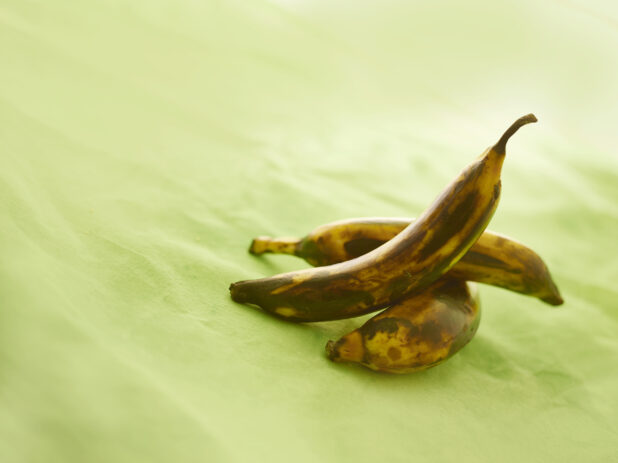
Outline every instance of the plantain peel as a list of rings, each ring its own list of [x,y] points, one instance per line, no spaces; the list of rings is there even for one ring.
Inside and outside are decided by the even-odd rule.
[[[496,209],[500,194],[500,175],[508,139],[522,126],[537,119],[532,115],[526,115],[514,122],[495,145],[489,148],[450,183],[423,214],[392,239],[364,255],[341,263],[281,274],[268,278],[240,281],[229,286],[233,301],[257,305],[266,312],[291,321],[306,322],[341,319],[357,316],[389,306],[412,292],[421,291],[446,273],[468,250],[481,235]]]
[[[389,373],[409,373],[423,370],[440,364],[455,354],[474,337],[480,322],[480,305],[475,292],[469,283],[451,278],[442,278],[420,293],[411,295],[372,318],[359,328],[347,334],[335,342],[330,340],[326,346],[327,356],[335,362],[357,363],[373,370]]]
[[[449,270],[445,276],[488,284],[537,298],[551,305],[561,305],[563,300],[546,264],[538,254],[531,249],[511,238],[486,230],[460,260]],[[369,252],[393,238],[410,224],[414,220],[407,218],[392,218],[375,217],[342,220],[320,226],[301,239],[259,237],[253,240],[251,252],[257,256],[266,252],[292,254],[302,258],[312,265],[317,266],[328,265],[353,259]]]

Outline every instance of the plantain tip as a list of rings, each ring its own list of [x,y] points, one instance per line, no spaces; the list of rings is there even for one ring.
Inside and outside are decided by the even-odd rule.
[[[554,295],[553,295],[541,298],[542,301],[553,306],[559,306],[563,304],[564,302],[563,298],[558,294]]]
[[[260,255],[261,253],[257,248],[257,241],[256,243],[257,238],[252,240],[250,246],[248,250],[249,253],[255,255]]]
[[[236,302],[242,303],[247,301],[247,294],[242,289],[242,285],[239,284],[243,282],[236,282],[230,284],[229,289],[232,300]]]
[[[548,284],[550,291],[549,295],[545,297],[541,298],[542,301],[554,306],[563,305],[564,301],[557,286],[549,274],[548,270]]]
[[[534,114],[530,113],[517,119],[504,133],[497,143],[494,145],[493,150],[500,154],[505,154],[506,144],[510,138],[518,129],[527,124],[537,122],[538,120]]]
[[[325,348],[326,354],[328,358],[332,361],[334,361],[337,355],[335,346],[336,342],[331,340],[329,340],[326,345]]]
[[[255,255],[261,255],[267,252],[271,252],[273,251],[269,248],[272,238],[268,236],[258,236],[252,240],[251,244],[249,248],[249,253]]]

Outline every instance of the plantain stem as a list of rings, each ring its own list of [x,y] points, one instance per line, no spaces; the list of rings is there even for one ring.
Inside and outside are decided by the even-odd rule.
[[[296,238],[281,238],[257,237],[252,242],[249,251],[251,254],[258,255],[265,253],[290,254],[294,255],[300,240]]]
[[[493,150],[500,154],[505,154],[505,150],[506,144],[510,137],[522,126],[533,122],[537,122],[537,119],[532,113],[521,117],[514,122],[504,133],[497,143],[494,145]]]

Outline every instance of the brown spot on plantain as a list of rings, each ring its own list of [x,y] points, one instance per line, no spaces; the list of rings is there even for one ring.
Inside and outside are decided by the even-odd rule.
[[[421,325],[419,331],[419,336],[424,340],[436,345],[440,344],[442,341],[442,325],[437,322],[433,320],[429,320]]]
[[[392,361],[396,361],[400,359],[401,357],[401,352],[398,348],[394,347],[390,347],[388,350],[388,355],[389,357]]]

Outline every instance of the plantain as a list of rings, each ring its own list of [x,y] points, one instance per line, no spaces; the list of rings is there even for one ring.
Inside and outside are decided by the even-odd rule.
[[[410,295],[369,320],[359,328],[347,334],[336,342],[329,341],[326,346],[327,355],[332,361],[357,363],[377,371],[392,373],[408,373],[423,370],[442,363],[456,353],[472,339],[477,330],[480,320],[480,306],[474,285],[460,280],[444,277],[420,293]]]
[[[515,121],[494,146],[487,149],[452,182],[448,185],[424,213],[394,238],[370,252],[354,259],[336,264],[286,273],[267,278],[235,282],[230,287],[231,297],[235,302],[255,304],[266,312],[292,321],[303,322],[329,320],[353,317],[389,306],[411,292],[424,289],[443,275],[463,256],[485,229],[497,206],[501,190],[500,177],[507,141],[521,126],[536,121],[536,116],[529,114]]]
[[[539,255],[525,245],[505,236],[486,230],[477,241],[446,275],[459,279],[489,284],[530,296],[536,297],[551,305],[559,305],[564,303],[547,267]],[[329,265],[353,259],[373,250],[393,238],[410,224],[414,219],[400,218],[384,218],[379,217],[341,220],[318,227],[302,239],[258,237],[251,242],[250,253],[258,255],[268,252],[290,254],[303,258],[312,265],[317,266]]]

